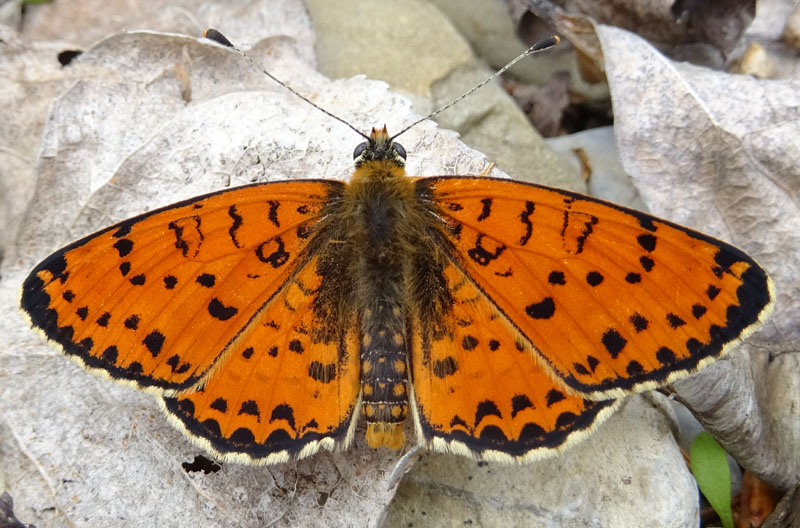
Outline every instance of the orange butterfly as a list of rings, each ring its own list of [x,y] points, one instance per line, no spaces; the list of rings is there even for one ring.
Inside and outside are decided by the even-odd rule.
[[[464,176],[409,178],[404,174],[405,150],[383,130],[375,130],[354,152],[356,169],[350,181],[314,180],[254,184],[193,198],[119,223],[61,249],[36,266],[22,286],[21,306],[36,327],[87,369],[159,396],[170,420],[203,448],[226,460],[266,465],[349,446],[360,412],[366,416],[368,445],[398,449],[404,445],[403,422],[411,412],[419,442],[432,449],[503,461],[528,461],[565,447],[605,419],[624,395],[654,388],[691,374],[724,354],[765,320],[772,306],[773,284],[751,257],[728,244],[652,216],[570,192],[510,180]]]

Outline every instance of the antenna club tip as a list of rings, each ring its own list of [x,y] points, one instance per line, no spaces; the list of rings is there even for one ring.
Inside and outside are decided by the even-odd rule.
[[[234,45],[220,32],[212,28],[208,28],[203,32],[203,36],[208,39],[223,45],[230,48],[234,48]]]

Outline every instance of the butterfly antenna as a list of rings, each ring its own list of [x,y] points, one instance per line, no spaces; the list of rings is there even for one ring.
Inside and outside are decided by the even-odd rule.
[[[424,117],[421,118],[407,126],[390,139],[393,140],[413,127],[426,120],[430,119],[459,102],[487,84],[505,72],[519,61],[528,56],[534,53],[548,49],[558,44],[561,39],[557,36],[553,35],[537,42],[510,62],[480,83],[450,102]]]
[[[235,51],[245,58],[253,67],[263,72],[266,76],[299,98],[323,113],[336,120],[346,125],[361,136],[369,140],[370,138],[345,120],[335,115],[324,108],[316,104],[306,97],[273,75],[262,66],[254,61],[246,53],[236,46],[221,33],[214,29],[207,29],[203,35],[206,38],[231,49]]]

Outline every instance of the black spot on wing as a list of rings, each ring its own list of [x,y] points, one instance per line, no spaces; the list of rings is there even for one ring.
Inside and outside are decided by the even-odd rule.
[[[161,351],[165,340],[165,336],[160,332],[158,330],[154,330],[147,335],[143,341],[143,343],[146,347],[153,357],[157,357]]]
[[[210,408],[217,411],[222,413],[226,413],[228,408],[227,401],[223,398],[219,397],[210,404]]]
[[[535,446],[542,445],[546,437],[547,439],[548,433],[541,426],[533,422],[528,422],[523,427],[519,436],[519,443],[523,445],[530,445]]]
[[[551,389],[546,396],[546,404],[548,408],[555,404],[565,399],[564,393],[555,389]]]
[[[710,284],[706,290],[706,294],[709,299],[713,301],[721,291],[721,289],[714,285]]]
[[[731,273],[730,267],[734,264],[742,260],[742,253],[738,250],[730,251],[725,247],[720,247],[715,255],[714,259],[721,271],[717,276],[721,276],[722,273]]]
[[[242,450],[246,450],[251,446],[256,443],[253,432],[247,428],[238,428],[230,435],[229,441],[233,446]],[[270,438],[279,431],[288,437],[288,433],[282,430],[278,430],[273,432]]]
[[[118,356],[118,350],[116,346],[112,345],[104,350],[101,355],[101,359],[112,365],[116,364]]]
[[[178,374],[182,374],[186,372],[191,368],[191,364],[186,362],[181,363],[181,359],[179,355],[175,354],[166,361],[166,364],[170,366],[173,373]]]
[[[215,275],[207,273],[203,273],[196,278],[196,282],[203,286],[203,287],[210,288],[214,286],[216,279]]]
[[[586,277],[586,281],[589,285],[593,287],[597,286],[603,282],[604,278],[600,272],[596,271],[590,271]]]
[[[474,261],[481,266],[486,266],[498,258],[505,251],[506,247],[505,245],[501,244],[497,246],[491,251],[483,247],[483,240],[486,236],[483,234],[478,234],[476,240],[474,247],[468,250],[467,252],[470,257]]]
[[[218,298],[214,297],[209,303],[208,308],[208,312],[212,317],[221,321],[225,321],[235,316],[238,310],[235,306],[227,306],[221,302]]]
[[[140,322],[140,318],[137,314],[133,314],[124,320],[123,324],[127,329],[134,330],[138,329],[138,326]]]
[[[639,223],[641,227],[649,231],[654,232],[658,229],[653,222],[653,218],[647,216],[640,213],[636,215]]]
[[[574,200],[570,199],[564,201],[568,207],[564,212],[563,224],[561,234],[562,241],[567,239],[567,231],[572,223],[582,221],[576,219],[580,217],[589,218],[583,221],[583,227],[580,234],[575,239],[575,247],[568,250],[575,255],[582,253],[584,246],[586,242],[593,232],[593,227],[600,221],[597,217],[580,213],[571,212],[570,209]]]
[[[88,354],[94,346],[94,342],[91,337],[87,337],[75,344],[77,350],[82,354]]]
[[[111,316],[110,312],[105,312],[97,319],[96,324],[99,326],[103,327],[107,327],[109,323]]]
[[[121,238],[128,235],[136,222],[132,219],[131,219],[121,222],[123,223],[118,224],[117,229],[112,235],[112,237],[117,238]]]
[[[626,275],[625,279],[628,283],[632,284],[636,284],[641,282],[641,275],[638,273],[631,272]]]
[[[458,366],[456,360],[452,356],[448,356],[443,360],[435,360],[433,364],[433,372],[435,376],[442,379],[448,376],[454,374],[458,370]]]
[[[308,376],[315,380],[322,383],[328,383],[336,378],[336,365],[333,363],[324,364],[318,361],[312,361],[308,369]]]
[[[494,401],[490,400],[482,400],[478,405],[476,411],[474,424],[477,427],[483,419],[487,416],[496,416],[502,419],[502,415],[500,411]]]
[[[270,422],[273,422],[277,420],[285,420],[292,429],[296,428],[295,427],[295,419],[293,409],[290,405],[286,404],[280,404],[275,406],[270,415]]]
[[[229,235],[233,243],[236,248],[242,248],[242,246],[236,237],[237,232],[241,226],[243,222],[242,216],[238,214],[237,210],[235,205],[231,205],[228,211],[228,214],[232,221],[231,227],[229,229]]]
[[[513,418],[520,412],[528,408],[534,408],[534,406],[530,399],[526,395],[517,395],[513,396],[511,401],[512,405],[512,409],[511,416]]]
[[[566,283],[565,278],[565,274],[560,271],[551,271],[548,277],[548,282],[553,285],[565,285]]]
[[[252,400],[247,400],[242,403],[238,412],[238,415],[248,415],[258,417],[260,417],[260,411],[256,401]]]
[[[638,362],[633,360],[628,363],[626,367],[626,371],[628,375],[633,376],[640,376],[645,373],[643,366]]]
[[[469,351],[475,349],[479,343],[478,339],[470,335],[466,335],[462,340],[462,349]]]
[[[518,244],[521,246],[525,246],[530,239],[532,235],[532,223],[530,219],[535,209],[535,204],[530,201],[526,201],[525,205],[525,209],[520,213],[520,219],[525,228],[525,232],[520,238]]]
[[[555,314],[555,306],[553,298],[548,296],[538,302],[533,303],[527,306],[525,309],[526,314],[530,317],[537,320],[544,319],[549,319]]]
[[[667,321],[671,328],[676,329],[686,324],[686,323],[682,318],[677,315],[672,313],[668,313],[666,317]]]
[[[180,250],[183,256],[186,257],[188,256],[189,246],[186,240],[183,239],[183,235],[184,227],[173,221],[168,224],[168,228],[173,231],[175,238],[175,247]]]
[[[594,372],[599,364],[600,363],[598,359],[593,356],[589,355],[588,354],[586,360],[592,372]]]
[[[278,268],[284,265],[289,260],[290,254],[286,251],[284,242],[280,236],[276,236],[262,243],[257,247],[256,252],[258,259],[262,262],[270,264],[274,268]]]
[[[646,251],[650,252],[654,251],[656,246],[656,237],[651,234],[642,234],[637,237],[638,244]]]
[[[280,227],[278,215],[278,210],[280,206],[280,202],[273,200],[268,200],[269,210],[268,214],[268,218],[272,224],[276,227]]]
[[[692,315],[696,318],[694,319],[699,319],[706,313],[707,309],[706,307],[700,304],[694,304],[692,307]]]
[[[662,347],[657,350],[656,355],[657,360],[661,363],[667,365],[674,363],[677,359],[675,353],[670,349],[666,347]]]
[[[569,412],[563,412],[556,418],[556,428],[560,430],[570,429],[573,425],[578,420],[579,416],[573,413]]]
[[[649,321],[647,319],[637,312],[632,315],[629,319],[634,328],[637,333],[641,332],[647,329],[649,325]]]
[[[493,446],[505,444],[508,440],[508,439],[504,432],[498,426],[492,425],[487,425],[480,430],[479,439],[487,445]]]
[[[113,246],[118,252],[119,257],[125,257],[133,250],[134,244],[130,239],[121,239],[115,242]]]
[[[610,328],[603,334],[601,339],[603,346],[611,356],[614,359],[621,353],[628,341],[622,337],[616,329]]]
[[[481,212],[477,218],[477,221],[480,222],[488,218],[491,214],[491,210],[493,199],[491,198],[485,198],[481,200],[482,208]]]

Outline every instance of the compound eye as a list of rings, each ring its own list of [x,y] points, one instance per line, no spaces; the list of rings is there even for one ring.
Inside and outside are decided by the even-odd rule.
[[[392,147],[396,154],[405,161],[407,156],[406,150],[405,150],[403,146],[398,143],[393,143]]]
[[[354,150],[353,154],[353,158],[356,159],[363,154],[363,153],[367,148],[368,145],[367,142],[363,142],[357,146]]]

